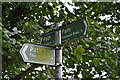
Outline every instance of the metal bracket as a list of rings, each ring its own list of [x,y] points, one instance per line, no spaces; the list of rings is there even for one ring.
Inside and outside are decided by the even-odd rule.
[[[62,47],[60,46],[55,46],[55,49],[58,50],[62,49]]]
[[[64,64],[61,63],[57,63],[54,65],[49,65],[53,67],[61,66]]]
[[[58,28],[54,28],[53,30],[60,30],[60,27],[56,27]]]
[[[56,66],[62,66],[64,64],[60,63],[56,63]]]

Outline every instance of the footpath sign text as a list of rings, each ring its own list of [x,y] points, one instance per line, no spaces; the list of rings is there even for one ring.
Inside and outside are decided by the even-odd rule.
[[[61,27],[61,33],[62,41],[61,39],[62,43],[62,44],[71,42],[76,40],[82,37],[84,36],[82,35],[85,35],[87,30],[88,24],[86,19],[84,19],[79,21],[78,21],[68,25],[64,27]]]
[[[22,57],[25,62],[36,63],[40,64],[55,65],[55,49],[50,47],[42,46],[35,45],[33,44],[25,43],[22,47],[20,51],[20,53]]]

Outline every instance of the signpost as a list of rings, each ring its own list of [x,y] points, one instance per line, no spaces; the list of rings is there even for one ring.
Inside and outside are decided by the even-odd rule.
[[[22,57],[25,62],[35,63],[44,64],[51,65],[55,65],[55,49],[50,47],[42,46],[35,45],[33,44],[29,44],[27,43],[23,45],[20,51],[20,53]]]
[[[62,45],[76,40],[84,36],[86,33],[88,25],[87,19],[85,18],[80,20],[79,20],[66,26],[62,26],[60,27],[61,33],[61,40],[62,42],[61,43]],[[47,45],[55,45],[55,31],[53,31],[55,30],[51,31],[45,34],[40,37],[40,44]]]
[[[66,26],[61,26],[61,28],[59,24],[56,25],[55,30],[53,30],[41,36],[40,37],[40,44],[45,45],[53,46],[57,47],[55,49],[50,47],[41,46],[30,44],[24,44],[21,50],[20,51],[21,54],[24,61],[26,62],[37,63],[42,64],[55,65],[56,67],[55,74],[56,74],[55,76],[56,80],[62,80],[62,44],[63,45],[65,44],[79,39],[85,35],[88,27],[88,23],[86,18],[79,20]],[[59,46],[60,44],[61,46]]]

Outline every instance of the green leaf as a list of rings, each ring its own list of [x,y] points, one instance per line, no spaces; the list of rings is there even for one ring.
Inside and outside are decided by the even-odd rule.
[[[83,54],[84,55],[85,55],[84,50],[85,52],[84,48],[83,48],[80,46],[78,46],[74,51],[74,55],[76,56],[78,60],[81,60]]]

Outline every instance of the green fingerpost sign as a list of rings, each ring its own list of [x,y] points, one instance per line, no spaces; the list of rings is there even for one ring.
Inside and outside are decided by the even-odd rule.
[[[54,45],[55,41],[54,37],[55,39],[55,32],[53,31],[51,31],[45,34],[40,37],[40,44],[45,45]]]
[[[61,27],[61,34],[62,40],[61,38],[62,44],[63,44],[71,42],[76,40],[82,37],[84,36],[82,35],[85,35],[87,30],[88,24],[86,17],[85,19],[80,20],[70,24],[64,27]]]
[[[25,62],[36,63],[40,64],[55,65],[55,49],[51,47],[41,46],[36,45],[27,43],[25,43],[22,47],[20,51],[20,53],[22,57]]]

